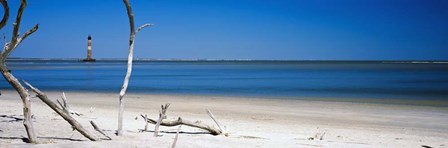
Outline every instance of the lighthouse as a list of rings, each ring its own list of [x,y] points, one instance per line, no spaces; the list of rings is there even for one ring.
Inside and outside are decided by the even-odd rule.
[[[92,39],[90,35],[88,37],[87,56],[87,58],[82,60],[85,62],[95,62],[96,60],[92,58],[92,43],[91,39]]]

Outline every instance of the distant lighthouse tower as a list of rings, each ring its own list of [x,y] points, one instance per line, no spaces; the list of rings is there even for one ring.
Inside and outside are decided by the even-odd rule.
[[[96,60],[97,59],[93,59],[92,56],[92,46],[91,48],[92,43],[91,39],[92,39],[90,35],[88,37],[88,41],[87,54],[87,58],[82,60],[85,62],[95,62]]]

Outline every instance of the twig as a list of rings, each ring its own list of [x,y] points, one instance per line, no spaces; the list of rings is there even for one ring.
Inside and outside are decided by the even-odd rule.
[[[145,124],[144,130],[146,133],[148,126],[147,117],[146,113],[144,117],[143,116]]]
[[[208,109],[206,109],[207,113],[213,120],[216,124],[222,133],[224,133],[226,132],[222,129],[220,124],[216,119],[212,112]]]
[[[154,26],[153,24],[145,24],[139,27],[138,28],[136,31],[137,34],[140,30],[141,30],[145,28],[145,27]]]
[[[91,125],[93,126],[95,130],[99,132],[99,133],[103,135],[107,138],[109,139],[107,140],[112,140],[112,138],[111,138],[106,134],[101,130],[103,129],[100,129],[91,119],[90,121]]]
[[[171,148],[175,148],[176,146],[176,145],[178,138],[180,130],[182,125],[180,125],[177,130],[176,135],[175,137]]]
[[[71,110],[69,106],[64,92],[62,92],[62,94],[61,98],[63,103],[61,103],[58,99],[57,101],[58,103],[65,112],[70,115],[73,114],[79,116],[83,115],[75,111]]]

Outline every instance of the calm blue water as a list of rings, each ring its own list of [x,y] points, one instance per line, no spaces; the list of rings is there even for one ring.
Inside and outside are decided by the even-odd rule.
[[[128,90],[130,92],[160,94],[220,95],[241,96],[266,96],[293,97],[378,98],[423,99],[437,99],[448,100],[448,64],[406,64],[371,62],[358,63],[354,62],[277,62],[273,61],[257,62],[208,62],[204,61],[190,62],[156,62],[135,62]],[[53,90],[64,91],[83,91],[114,92],[118,93],[121,87],[126,70],[126,63],[122,61],[107,61],[92,63],[85,63],[74,61],[9,61],[8,65],[17,78],[26,80],[43,91]],[[0,89],[12,89],[8,83],[1,78]]]

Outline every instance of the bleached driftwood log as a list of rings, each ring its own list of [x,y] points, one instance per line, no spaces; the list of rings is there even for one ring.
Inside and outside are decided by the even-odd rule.
[[[124,133],[122,129],[123,125],[124,103],[124,96],[126,92],[131,74],[132,70],[133,53],[134,43],[135,36],[137,32],[148,26],[151,26],[151,24],[145,24],[140,27],[136,30],[135,29],[134,23],[134,19],[131,7],[129,0],[123,0],[124,4],[125,4],[129,20],[130,26],[129,50],[127,66],[127,70],[122,87],[122,88],[119,95],[119,111],[118,124],[117,135],[120,136]]]
[[[159,118],[156,123],[155,126],[154,133],[154,137],[157,137],[158,135],[160,123],[163,122],[161,121],[167,118],[166,113],[167,110],[170,105],[168,102],[165,106],[163,105],[161,105],[161,110],[159,110]]]
[[[18,93],[22,101],[23,105],[23,109],[24,119],[23,124],[27,133],[28,138],[28,142],[33,143],[38,143],[37,139],[31,119],[32,114],[31,113],[31,107],[29,93],[13,75],[6,65],[5,62],[8,57],[21,42],[38,29],[38,25],[35,26],[20,37],[19,36],[19,31],[21,20],[21,18],[27,4],[27,0],[21,0],[21,4],[19,8],[15,22],[13,24],[13,28],[12,37],[10,42],[6,42],[5,38],[5,43],[2,51],[0,57],[0,70],[3,76],[8,82]],[[7,23],[9,16],[9,8],[6,0],[0,0],[4,10],[4,15],[0,23],[0,29],[2,29]]]
[[[218,129],[212,126],[210,126],[199,121],[194,122],[187,120],[185,120],[180,117],[176,120],[169,121],[165,120],[162,120],[160,124],[162,126],[167,126],[171,127],[174,126],[183,125],[197,128],[205,130],[209,132],[213,135],[219,135],[223,132]],[[148,118],[147,121],[148,123],[155,124],[157,123],[157,121],[153,119]],[[143,116],[142,114],[141,116]]]
[[[38,89],[34,87],[30,84],[25,81],[24,82],[30,89],[36,93],[38,98],[40,99],[57,113],[65,120],[75,129],[80,133],[87,138],[92,141],[97,141],[101,140],[97,138],[88,131],[85,129],[84,129],[82,125],[68,113],[67,113],[62,109],[57,106],[57,104],[50,100],[45,93],[42,92]]]

